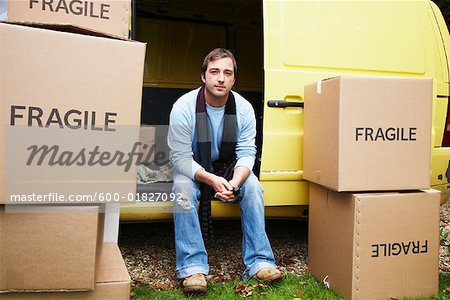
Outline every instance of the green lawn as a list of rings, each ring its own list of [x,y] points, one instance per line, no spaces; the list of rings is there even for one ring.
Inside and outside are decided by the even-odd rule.
[[[142,286],[133,289],[133,300],[150,299],[166,300],[179,299],[212,299],[216,300],[269,299],[277,300],[284,299],[299,299],[303,300],[310,299],[342,299],[331,291],[326,289],[324,285],[316,280],[310,275],[305,275],[300,276],[288,275],[280,282],[267,286],[253,279],[249,281],[245,282],[236,281],[224,283],[217,283],[209,284],[207,293],[203,294],[199,294],[185,295],[179,288],[171,291],[156,291]],[[415,298],[415,300],[436,299],[442,300],[446,299],[450,299],[450,274],[440,274],[439,294],[431,298]]]

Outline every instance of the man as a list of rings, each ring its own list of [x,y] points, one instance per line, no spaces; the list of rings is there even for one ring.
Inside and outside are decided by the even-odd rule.
[[[226,203],[239,201],[243,234],[242,249],[243,261],[246,268],[242,278],[255,276],[267,282],[281,279],[282,273],[276,269],[273,253],[265,229],[263,193],[262,188],[252,171],[256,152],[255,140],[256,132],[256,122],[254,112],[250,103],[237,93],[230,91],[236,80],[237,65],[233,54],[226,49],[218,48],[210,52],[204,59],[201,75],[203,86],[180,97],[171,110],[168,142],[170,149],[170,157],[173,164],[173,193],[182,195],[181,200],[174,203],[174,215],[177,277],[184,280],[181,288],[186,292],[203,292],[207,289],[205,277],[208,273],[207,254],[202,236],[207,239],[211,233],[210,208],[210,199],[215,198]],[[197,207],[200,201],[200,221]],[[235,255],[224,251],[224,255]]]

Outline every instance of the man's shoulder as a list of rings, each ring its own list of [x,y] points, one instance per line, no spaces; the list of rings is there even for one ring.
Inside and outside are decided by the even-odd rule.
[[[253,108],[249,101],[242,96],[238,93],[234,91],[232,91],[233,94],[235,99],[237,112],[238,111],[241,112],[245,114],[246,113],[250,110],[253,111]]]
[[[174,104],[174,107],[178,107],[184,109],[190,108],[191,107],[195,107],[196,100],[199,88],[197,88],[186,93],[176,100]]]

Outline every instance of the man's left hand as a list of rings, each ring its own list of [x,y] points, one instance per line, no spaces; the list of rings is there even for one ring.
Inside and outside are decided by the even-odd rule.
[[[213,196],[216,198],[224,202],[225,203],[233,202],[236,200],[234,195],[233,190],[227,190],[229,191],[222,192],[218,192]]]

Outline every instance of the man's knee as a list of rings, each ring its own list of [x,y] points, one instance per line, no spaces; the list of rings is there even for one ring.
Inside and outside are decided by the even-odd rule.
[[[197,206],[197,199],[199,196],[199,190],[197,184],[190,178],[184,175],[180,174],[174,174],[173,178],[173,182],[172,191],[177,196],[174,205],[175,209],[189,210]]]
[[[262,193],[263,191],[262,187],[259,181],[256,176],[255,176],[252,172],[242,186],[243,191],[246,193]]]
[[[245,201],[249,199],[250,199],[253,204],[261,204],[264,202],[263,197],[263,189],[256,176],[252,173],[249,176],[242,186],[241,197],[242,197],[241,201]]]

